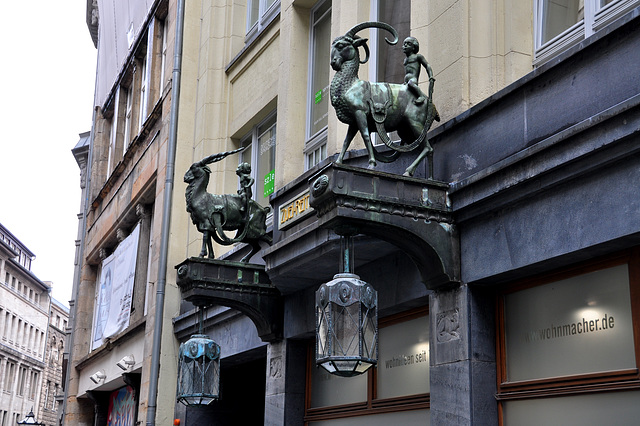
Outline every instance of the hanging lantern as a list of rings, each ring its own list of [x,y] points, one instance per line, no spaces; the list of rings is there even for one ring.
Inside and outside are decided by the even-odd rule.
[[[190,339],[180,345],[179,354],[177,400],[187,406],[198,405],[207,405],[219,398],[220,360],[220,346],[206,335],[202,334],[203,322],[201,309],[199,315],[199,334],[192,335]]]
[[[342,273],[336,274],[332,281],[321,285],[316,294],[316,364],[321,366],[330,373],[340,376],[349,377],[361,374],[377,363],[378,349],[377,306],[377,291],[369,284],[359,279],[359,276],[353,273],[353,241],[351,235],[342,235],[341,240],[341,257],[340,261]]]
[[[44,423],[39,422],[35,419],[35,415],[33,413],[33,408],[32,408],[29,414],[28,413],[22,421],[17,421],[17,424],[22,425],[44,425]]]
[[[322,285],[316,293],[316,364],[321,366],[331,373],[336,375],[348,377],[361,374],[377,363],[378,347],[377,312],[377,292],[371,285],[359,279],[358,275],[347,273],[342,273],[334,276],[333,280]]]

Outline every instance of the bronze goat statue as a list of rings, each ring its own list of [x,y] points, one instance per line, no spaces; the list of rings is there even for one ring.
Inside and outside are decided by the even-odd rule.
[[[269,208],[264,208],[252,199],[248,199],[242,194],[231,194],[219,195],[211,194],[206,191],[211,171],[207,165],[219,161],[227,156],[242,150],[240,149],[211,155],[191,165],[184,177],[184,182],[188,184],[186,191],[187,212],[190,213],[192,221],[203,235],[202,248],[199,257],[215,258],[211,239],[222,245],[228,245],[240,242],[247,243],[253,249],[240,260],[246,262],[261,249],[260,244],[261,240],[271,245],[272,240],[270,236],[266,234],[266,218]],[[236,231],[235,238],[229,238],[223,231]],[[249,166],[243,163],[244,168]]]
[[[379,22],[365,22],[355,26],[344,35],[336,38],[331,46],[331,66],[336,72],[331,82],[330,90],[331,102],[336,112],[338,119],[349,126],[342,150],[335,163],[342,163],[345,154],[356,133],[360,132],[368,152],[370,168],[376,167],[377,161],[390,162],[396,159],[400,153],[411,151],[422,145],[422,150],[415,160],[405,171],[405,175],[412,176],[420,162],[428,155],[429,161],[429,177],[433,178],[432,149],[426,134],[434,120],[439,120],[439,116],[430,96],[433,88],[433,78],[430,79],[429,97],[424,101],[418,101],[416,95],[407,84],[376,83],[360,80],[358,76],[359,65],[367,62],[370,57],[366,39],[355,34],[364,29],[374,27],[386,30],[392,34],[394,40],[384,39],[390,44],[397,44],[398,35],[395,29],[387,24]],[[395,152],[388,156],[380,154],[372,144],[370,136],[372,132],[378,133],[380,139]],[[401,139],[399,144],[390,141],[387,132],[397,131]],[[360,61],[359,46],[364,49],[366,56],[364,60]]]

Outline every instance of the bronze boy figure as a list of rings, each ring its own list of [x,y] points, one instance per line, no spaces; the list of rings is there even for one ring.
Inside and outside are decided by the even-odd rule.
[[[433,73],[431,68],[424,56],[418,53],[419,49],[419,43],[417,39],[413,37],[407,37],[403,43],[402,49],[406,56],[404,61],[405,73],[405,78],[404,83],[408,85],[409,90],[416,96],[414,103],[419,105],[425,102],[425,98],[424,94],[418,86],[418,81],[421,69],[423,65],[429,75],[429,91],[428,98],[431,99],[435,80],[433,77]]]

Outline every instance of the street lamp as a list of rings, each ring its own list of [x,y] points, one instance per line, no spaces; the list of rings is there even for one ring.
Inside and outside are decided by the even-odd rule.
[[[353,273],[353,242],[352,235],[341,235],[341,273],[336,274],[330,282],[321,285],[316,294],[316,363],[332,374],[347,377],[355,376],[365,372],[372,366],[377,364],[378,348],[377,303],[377,291],[369,284],[359,279],[359,276]]]
[[[22,421],[17,421],[17,424],[22,425],[39,425],[43,426],[46,424],[37,421],[33,413],[33,408],[32,408],[29,414],[28,413]]]
[[[189,406],[196,405],[207,405],[219,398],[220,360],[220,347],[211,339],[203,333],[203,312],[200,307],[198,311],[199,321],[199,333],[192,335],[190,339],[180,345],[179,353],[177,401]]]

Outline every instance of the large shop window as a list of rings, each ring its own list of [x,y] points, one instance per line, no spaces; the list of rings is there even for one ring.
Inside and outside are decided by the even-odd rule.
[[[635,402],[640,394],[639,347],[640,326],[638,320],[638,309],[640,305],[640,249],[627,253],[521,283],[500,293],[498,303],[498,398],[502,424],[528,424],[534,417],[537,424],[611,424],[607,421],[593,421],[603,417],[628,420],[618,424],[633,424],[640,415],[640,406]]]
[[[424,425],[429,423],[429,319],[427,307],[379,320],[379,356],[377,368],[372,368],[365,374],[349,378],[334,376],[315,366],[314,347],[309,348],[307,380],[307,394],[305,412],[305,423],[311,426],[362,425],[387,425],[391,424],[414,425]]]
[[[306,141],[304,150],[306,159],[305,163],[308,169],[326,158],[326,151],[327,131],[330,96],[330,57],[331,35],[331,0],[320,0],[311,11],[309,61],[309,75]]]
[[[251,171],[254,181],[252,189],[253,198],[263,207],[269,206],[269,196],[274,192],[275,176],[275,154],[277,138],[276,137],[276,114],[274,113],[258,125],[254,127],[251,131],[242,141],[242,145],[245,149],[241,153],[239,158],[240,163],[245,162],[251,164]]]
[[[573,45],[592,35],[640,4],[639,0],[536,0],[534,14],[535,36],[535,54],[534,65],[538,65],[547,61]]]

